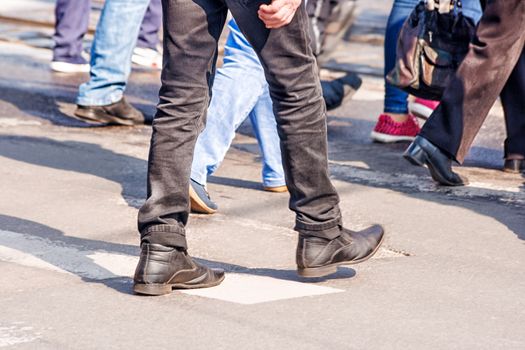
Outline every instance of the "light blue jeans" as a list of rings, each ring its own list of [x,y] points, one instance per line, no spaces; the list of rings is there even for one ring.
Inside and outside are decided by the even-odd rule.
[[[207,176],[213,174],[224,158],[235,136],[235,131],[245,119],[249,117],[262,154],[263,161],[262,178],[264,187],[275,187],[285,185],[278,134],[267,83],[265,78],[263,69],[255,52],[241,33],[235,21],[231,20],[228,24],[230,31],[225,47],[224,60],[223,66],[217,70],[212,90],[212,97],[207,116],[206,127],[197,140],[191,172],[191,179],[205,186],[207,180]]]
[[[136,43],[142,21],[150,0],[106,0],[97,27],[91,51],[91,63],[90,80],[79,87],[79,93],[77,99],[77,104],[85,106],[97,106],[106,105],[117,102],[122,98],[131,70],[131,56]]]
[[[419,2],[421,0],[394,0],[393,6],[387,23],[386,30],[384,47],[385,53],[384,72],[385,76],[394,68],[396,60],[396,49],[398,37],[403,24]],[[388,83],[385,78],[385,88],[384,113],[395,113],[404,114],[408,113],[407,100],[408,94]],[[477,23],[481,16],[481,8],[479,0],[462,0],[464,15],[471,18]]]

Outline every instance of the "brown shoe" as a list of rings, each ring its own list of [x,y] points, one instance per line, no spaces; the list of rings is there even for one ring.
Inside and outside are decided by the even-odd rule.
[[[145,120],[144,115],[130,104],[129,104],[124,97],[121,100],[115,103],[103,106],[87,106],[77,105],[77,109],[74,113],[77,118],[85,122],[106,125],[119,125],[128,126],[144,124]]]
[[[220,269],[211,269],[194,261],[185,250],[151,243],[143,243],[141,247],[141,252],[140,259],[135,272],[133,289],[135,293],[147,295],[161,295],[171,293],[172,289],[191,289],[212,287],[220,284],[224,279],[224,271]]]
[[[285,185],[283,186],[269,187],[265,186],[263,187],[264,191],[279,193],[283,193],[288,191],[287,186]]]
[[[299,239],[296,257],[299,275],[305,277],[322,277],[337,272],[337,267],[343,265],[356,264],[367,260],[375,254],[379,248],[384,238],[384,230],[380,225],[375,225],[361,231],[352,231],[343,228],[340,236],[332,240],[324,239],[319,237],[299,235]]]

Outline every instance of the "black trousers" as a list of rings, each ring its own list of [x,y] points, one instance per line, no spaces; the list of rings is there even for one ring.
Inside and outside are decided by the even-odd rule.
[[[477,36],[458,72],[445,92],[440,105],[431,116],[422,129],[420,135],[432,142],[451,157],[461,163],[464,159],[474,139],[487,116],[490,109],[500,94],[504,105],[508,135],[505,145],[506,153],[516,153],[525,155],[525,60],[524,56],[525,32],[525,0],[488,0],[485,10],[478,27]]]
[[[341,216],[338,204],[339,198],[328,176],[326,114],[316,63],[309,44],[308,20],[304,5],[300,6],[291,23],[283,28],[268,30],[257,16],[257,11],[263,0],[163,0],[164,30],[164,62],[158,108],[154,121],[148,165],[148,199],[139,212],[138,225],[143,241],[178,247],[186,248],[185,229],[189,211],[189,179],[195,141],[205,124],[205,114],[209,103],[217,53],[217,43],[229,9],[261,60],[269,86],[277,121],[287,185],[290,193],[289,208],[296,213],[295,229],[301,233],[332,239],[340,235]]]
[[[501,99],[504,111],[506,124],[507,136],[505,143],[505,157],[510,154],[515,154],[525,156],[525,49],[524,49],[513,71],[501,93]]]

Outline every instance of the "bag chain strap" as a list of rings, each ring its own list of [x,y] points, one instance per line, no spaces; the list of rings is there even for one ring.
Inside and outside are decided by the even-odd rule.
[[[462,1],[460,0],[425,0],[425,2],[427,9],[431,11],[434,10],[438,10],[438,12],[443,13],[449,13],[449,12],[454,10],[455,9],[462,9]]]

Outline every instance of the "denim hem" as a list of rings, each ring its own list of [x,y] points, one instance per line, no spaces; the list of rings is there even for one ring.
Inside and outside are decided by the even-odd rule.
[[[89,64],[89,62],[80,55],[78,56],[60,56],[56,55],[58,56],[53,56],[52,61],[53,62],[61,62],[73,64]]]
[[[333,240],[341,235],[342,227],[341,225],[338,225],[331,228],[323,230],[315,230],[311,231],[307,230],[298,230],[298,231],[301,236],[312,236],[321,238],[329,240]]]
[[[404,114],[408,114],[409,112],[408,107],[400,108],[402,107],[389,107],[385,106],[383,112],[386,113]]]
[[[78,96],[76,100],[77,105],[84,106],[106,106],[120,101],[123,97],[123,93],[122,91],[118,91],[106,96],[102,99],[95,99]]]
[[[199,184],[199,185],[206,186],[207,184],[207,177],[206,175],[200,176],[202,175],[195,175],[194,171],[193,173],[192,171],[190,175],[190,180],[192,180]],[[202,181],[203,180],[205,181]]]
[[[301,234],[306,235],[315,236],[328,239],[333,239],[339,236],[340,234],[342,223],[342,217],[338,217],[334,219],[327,222],[316,224],[307,224],[296,220],[296,224],[294,229]]]
[[[263,180],[263,186],[266,187],[276,187],[285,186],[286,184],[285,180],[284,179],[282,180],[273,180],[267,181],[269,180]]]
[[[149,227],[141,232],[141,241],[150,243],[159,244],[165,246],[187,249],[187,242],[185,236],[185,230],[184,228],[171,225],[155,225]]]

